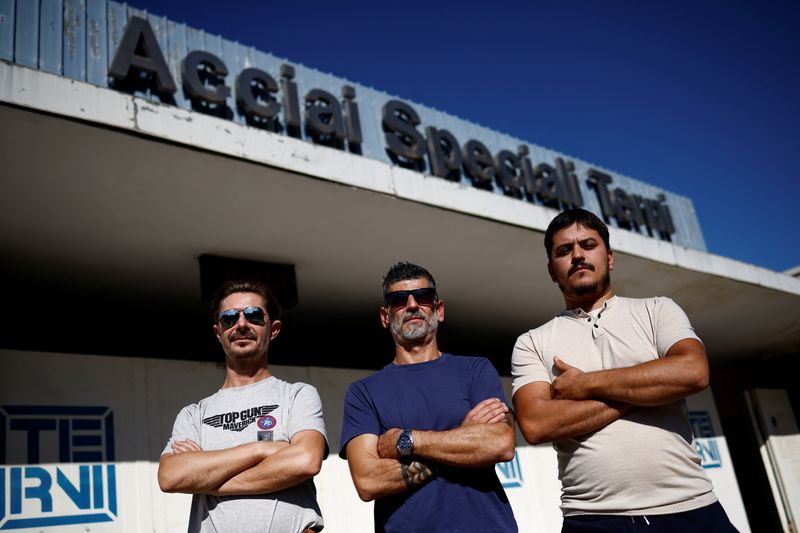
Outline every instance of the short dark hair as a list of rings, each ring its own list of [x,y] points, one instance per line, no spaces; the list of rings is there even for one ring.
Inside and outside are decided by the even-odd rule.
[[[549,261],[551,257],[554,235],[559,231],[575,224],[594,230],[599,234],[605,245],[608,251],[611,251],[609,240],[609,233],[607,225],[599,218],[594,214],[584,209],[578,208],[563,211],[554,218],[549,224],[545,234],[544,243]]]
[[[254,293],[260,295],[266,304],[266,310],[271,320],[280,319],[282,310],[273,293],[269,286],[262,282],[257,280],[231,280],[224,283],[216,292],[212,301],[212,319],[216,323],[222,301],[230,295],[236,293]]]
[[[430,272],[418,265],[408,262],[403,261],[393,264],[383,278],[382,283],[383,295],[387,293],[388,287],[395,283],[402,281],[423,278],[427,279],[433,289],[436,289],[436,284],[434,279]]]

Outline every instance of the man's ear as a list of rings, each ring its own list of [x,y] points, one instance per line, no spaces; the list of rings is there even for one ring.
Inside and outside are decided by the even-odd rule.
[[[381,307],[379,310],[379,314],[381,323],[384,328],[387,329],[389,328],[390,320],[388,310],[386,307]]]
[[[557,279],[554,273],[554,271],[552,265],[550,261],[548,261],[547,266],[548,272],[550,276],[552,281],[557,283]]]
[[[219,342],[220,341],[221,343],[221,334],[220,329],[218,324],[216,324],[213,326],[213,330],[215,335]]]
[[[282,324],[280,320],[276,319],[272,320],[271,324],[270,341],[272,341],[277,337],[280,332]]]
[[[609,272],[613,271],[614,263],[614,258],[613,251],[609,250],[608,255],[608,266]]]
[[[444,306],[444,302],[441,300],[437,300],[436,308],[436,312],[437,320],[439,323],[444,322],[445,317]]]

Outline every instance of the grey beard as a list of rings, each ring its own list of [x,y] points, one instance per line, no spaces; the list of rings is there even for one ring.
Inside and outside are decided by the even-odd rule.
[[[401,338],[406,341],[412,341],[425,338],[429,333],[434,332],[438,329],[438,320],[436,314],[433,312],[428,320],[420,313],[412,313],[414,314],[404,315],[400,320],[394,320],[391,324],[390,330],[394,336]],[[403,327],[404,320],[410,316],[422,318],[424,322],[421,324],[415,323],[406,328]]]

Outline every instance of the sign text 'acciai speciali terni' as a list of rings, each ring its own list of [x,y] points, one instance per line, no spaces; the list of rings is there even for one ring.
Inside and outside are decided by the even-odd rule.
[[[227,104],[232,88],[224,83],[230,71],[220,58],[206,51],[195,50],[188,53],[180,63],[182,88],[193,110],[229,119],[237,112],[249,125],[301,138],[303,132],[315,143],[360,154],[363,137],[355,88],[348,85],[341,87],[341,98],[321,88],[310,89],[300,100],[294,66],[281,64],[279,80],[259,68],[245,68],[235,76],[234,88],[236,109],[230,109]],[[462,143],[449,131],[429,125],[420,131],[422,120],[411,105],[396,99],[390,99],[381,107],[381,119],[386,151],[392,163],[441,178],[459,182],[465,177],[477,188],[556,208],[581,207],[584,201],[574,163],[561,157],[549,162],[532,162],[526,144],[513,150],[503,149],[493,154],[481,140],[469,139]],[[146,19],[134,16],[129,19],[114,55],[109,71],[113,87],[124,91],[149,90],[169,102],[178,90],[153,31]],[[675,229],[665,196],[660,194],[655,198],[644,198],[614,186],[610,174],[589,168],[585,177],[589,189],[595,191],[605,220],[616,219],[620,227],[635,229],[668,241]]]

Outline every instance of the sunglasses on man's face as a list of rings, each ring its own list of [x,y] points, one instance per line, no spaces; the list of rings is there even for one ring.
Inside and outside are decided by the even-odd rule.
[[[406,307],[409,295],[413,296],[416,303],[423,306],[432,306],[436,300],[437,297],[435,288],[418,288],[420,289],[394,291],[385,294],[384,299],[386,306],[390,308],[397,308]]]
[[[245,320],[250,323],[255,325],[262,326],[266,324],[267,319],[265,311],[261,308],[256,306],[250,306],[243,308],[234,308],[225,310],[219,313],[217,319],[221,327],[226,330],[232,327],[238,322],[240,312],[244,315]]]

